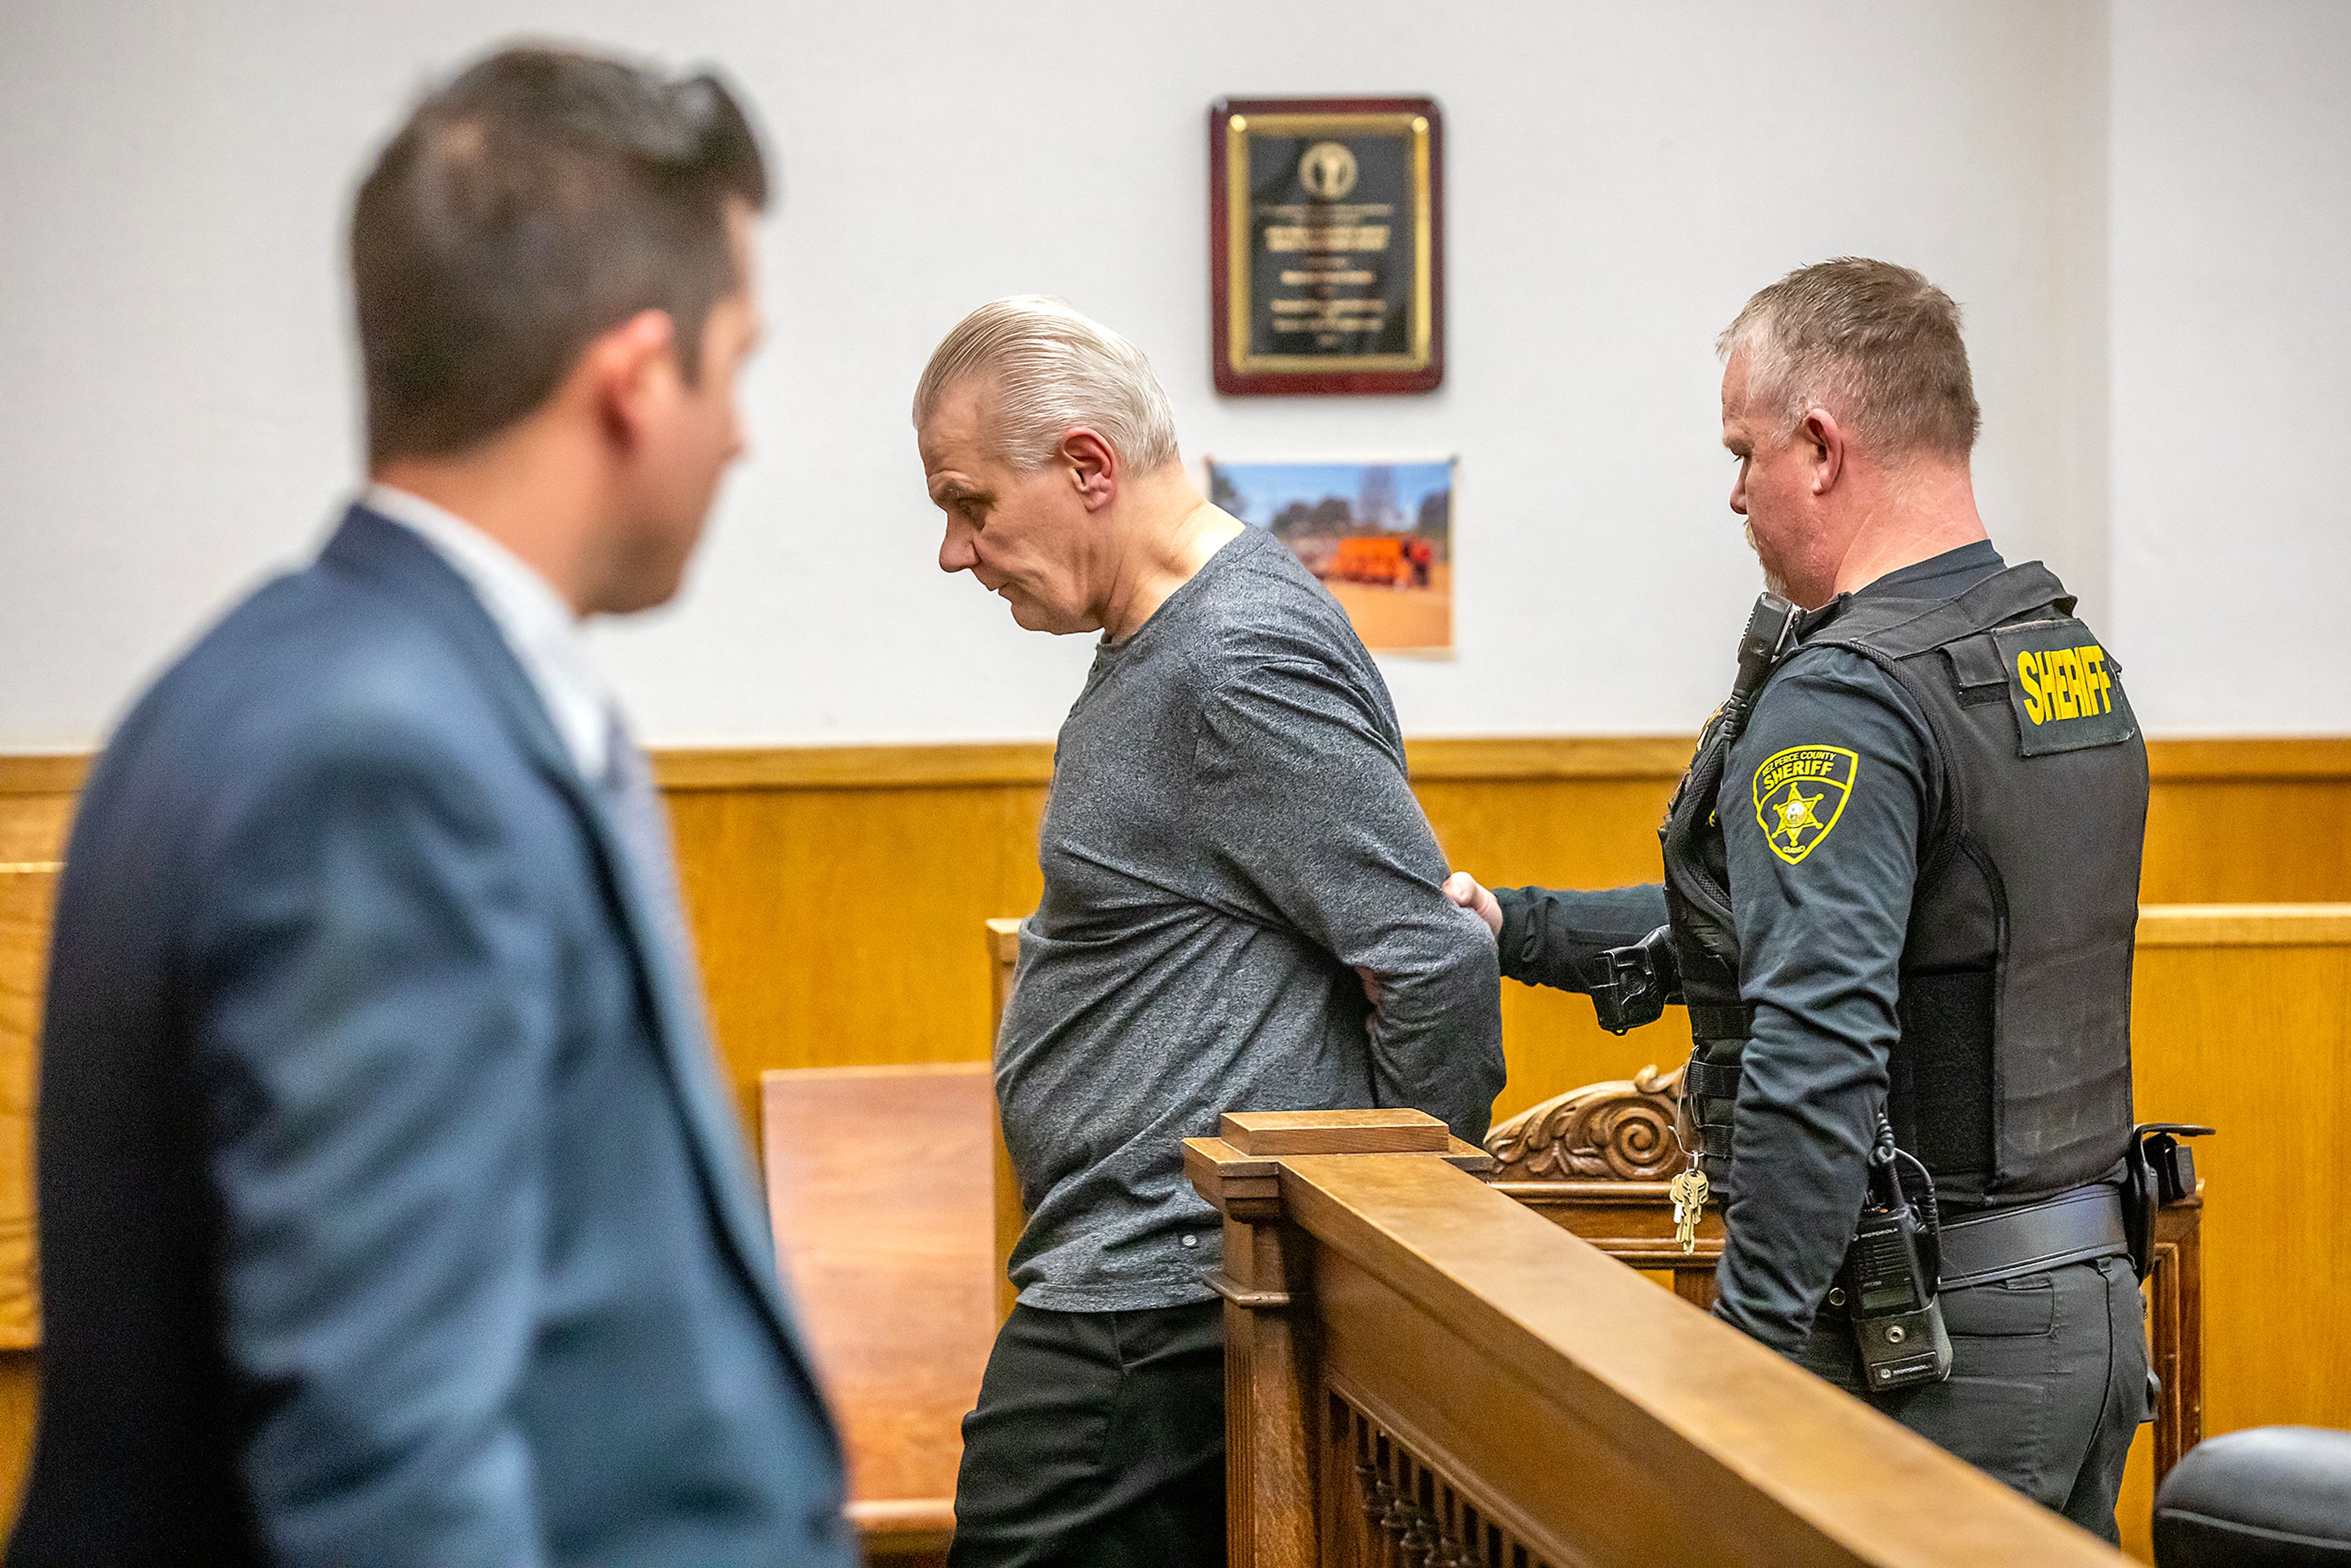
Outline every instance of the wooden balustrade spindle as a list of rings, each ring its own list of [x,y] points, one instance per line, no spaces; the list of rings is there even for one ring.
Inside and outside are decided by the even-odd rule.
[[[1355,1469],[1361,1508],[1365,1521],[1365,1542],[1375,1542],[1391,1496],[1379,1465],[1378,1438],[1365,1418],[1351,1411],[1349,1418],[1355,1433],[1358,1459]]]
[[[1458,1493],[1448,1484],[1442,1489],[1442,1506],[1439,1511],[1440,1524],[1439,1550],[1432,1558],[1432,1568],[1479,1568],[1466,1541],[1466,1505]]]
[[[1401,1543],[1410,1526],[1411,1510],[1407,1493],[1409,1483],[1407,1462],[1400,1450],[1383,1437],[1382,1444],[1387,1462],[1384,1474],[1384,1484],[1387,1490],[1388,1507],[1380,1522],[1386,1540],[1386,1558],[1392,1563],[1400,1563]]]
[[[1407,1477],[1412,1500],[1407,1503],[1407,1530],[1399,1544],[1406,1568],[1427,1568],[1438,1538],[1431,1527],[1434,1521],[1427,1504],[1432,1500],[1431,1489],[1432,1476],[1416,1461],[1407,1460]]]

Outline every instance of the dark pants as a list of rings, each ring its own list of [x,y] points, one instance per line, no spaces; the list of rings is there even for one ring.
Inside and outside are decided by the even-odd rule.
[[[995,1343],[975,1410],[966,1417],[949,1568],[1222,1568],[1226,1561],[1222,1301],[1153,1310],[1072,1314],[1016,1306]]]
[[[2114,1513],[2130,1442],[2148,1409],[2148,1360],[2142,1299],[2127,1260],[2115,1257],[1940,1297],[1954,1354],[1952,1375],[1946,1382],[1864,1397],[1892,1418],[2112,1543],[2119,1539]],[[1825,1311],[1795,1360],[1857,1396],[1862,1390],[1850,1322]]]

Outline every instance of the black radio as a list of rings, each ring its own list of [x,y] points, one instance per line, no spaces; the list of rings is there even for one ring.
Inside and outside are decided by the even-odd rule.
[[[1883,1392],[1949,1377],[1953,1353],[1937,1297],[1939,1258],[1930,1186],[1928,1218],[1923,1221],[1904,1190],[1894,1163],[1897,1155],[1890,1126],[1880,1117],[1878,1144],[1870,1159],[1871,1201],[1865,1209],[1840,1275],[1866,1388]]]

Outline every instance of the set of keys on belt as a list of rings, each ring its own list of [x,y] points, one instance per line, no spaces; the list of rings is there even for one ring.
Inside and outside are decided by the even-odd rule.
[[[1698,1165],[1697,1156],[1691,1155],[1689,1167],[1675,1176],[1669,1185],[1669,1193],[1674,1202],[1676,1238],[1684,1254],[1694,1253],[1697,1229],[1709,1194],[1709,1182]]]

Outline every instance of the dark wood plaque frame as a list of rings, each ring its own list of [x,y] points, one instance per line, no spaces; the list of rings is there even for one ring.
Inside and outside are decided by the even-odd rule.
[[[1209,109],[1209,212],[1213,374],[1218,392],[1232,394],[1382,394],[1431,392],[1442,382],[1444,369],[1443,119],[1435,99],[1426,97],[1220,99]],[[1426,120],[1426,204],[1419,224],[1413,299],[1418,316],[1412,330],[1425,333],[1425,350],[1416,348],[1408,366],[1350,369],[1347,359],[1332,356],[1328,368],[1249,368],[1247,363],[1248,304],[1249,270],[1245,265],[1236,273],[1228,155],[1235,117],[1406,115]]]

